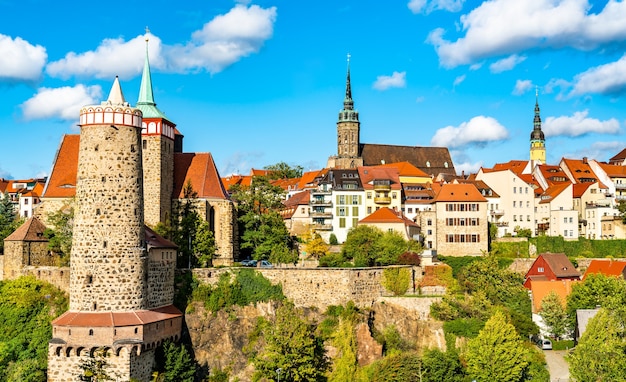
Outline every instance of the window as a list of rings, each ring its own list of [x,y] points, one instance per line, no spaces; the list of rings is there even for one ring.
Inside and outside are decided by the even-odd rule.
[[[568,221],[567,217],[564,217],[564,223],[567,223],[567,219]]]
[[[428,218],[427,223],[428,226],[432,226],[432,221],[433,220],[429,219]]]
[[[353,218],[352,221],[352,227],[356,227],[358,224],[358,218]]]
[[[145,150],[147,147],[147,140],[143,140],[142,143],[142,148]]]
[[[367,208],[367,214],[371,214],[372,212],[372,207],[370,206],[368,207]]]
[[[354,205],[358,205],[359,203],[359,199],[358,195],[352,195],[352,204]]]
[[[573,223],[573,219],[571,216],[569,219],[569,223]]]
[[[392,195],[392,199],[396,199],[397,197],[395,192],[393,192]]]
[[[339,199],[338,204],[346,204],[345,195],[339,195]]]
[[[357,216],[359,215],[358,211],[358,207],[352,207],[352,216]]]
[[[567,237],[567,235],[568,231],[566,230],[564,230],[564,235],[562,236]]]
[[[345,207],[338,207],[338,216],[347,216],[347,208]]]
[[[528,189],[529,191],[528,187],[525,187],[525,193],[528,194]]]
[[[413,209],[412,208],[408,208],[408,213],[412,213],[413,211]]]
[[[570,237],[573,237],[573,230],[570,230],[569,233]]]
[[[430,235],[432,235],[432,230],[428,229],[430,230],[427,230],[427,234]]]
[[[528,200],[526,203],[526,208],[529,208],[530,207],[530,203]]]
[[[544,268],[542,267],[538,267],[537,271],[540,273],[543,273],[544,272]]]
[[[516,191],[516,187],[513,187],[513,192],[515,195]]]
[[[345,228],[346,223],[345,218],[340,218],[339,220],[339,224],[340,228]]]
[[[531,221],[530,215],[527,215],[527,221]]]
[[[371,192],[367,192],[367,199],[371,199],[372,197],[372,193]]]
[[[513,206],[515,209],[516,205],[516,201],[513,201]]]

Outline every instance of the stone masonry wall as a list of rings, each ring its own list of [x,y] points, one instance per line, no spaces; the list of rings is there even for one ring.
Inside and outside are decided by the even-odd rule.
[[[303,307],[317,307],[321,310],[325,310],[329,305],[343,305],[349,301],[353,301],[358,307],[370,307],[378,298],[389,294],[381,284],[382,274],[385,267],[377,267],[373,268],[256,268],[260,273],[274,284],[281,284],[285,295],[297,306]],[[194,269],[193,274],[199,281],[215,285],[221,274],[225,272],[229,272],[229,268],[212,268],[208,269]],[[417,277],[421,277],[421,271],[412,273]]]
[[[158,248],[152,248],[149,253],[148,272],[148,309],[170,305],[174,298],[174,283],[173,283],[176,264],[176,250],[171,248],[164,249]]]
[[[164,222],[171,217],[171,197],[173,190],[173,165],[174,161],[173,156],[173,148],[174,144],[172,139],[160,135],[142,135],[142,151],[143,149],[142,158],[143,162],[144,194],[145,223],[152,227],[160,222]]]
[[[28,267],[24,267],[22,271],[22,275],[31,275],[40,280],[45,281],[56,286],[58,288],[69,294],[70,272],[70,267],[58,267],[52,266],[40,267],[30,266]]]

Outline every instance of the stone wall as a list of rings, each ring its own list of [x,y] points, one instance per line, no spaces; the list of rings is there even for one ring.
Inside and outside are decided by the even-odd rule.
[[[70,271],[70,267],[58,267],[52,266],[40,267],[30,266],[22,268],[22,275],[31,275],[40,280],[45,281],[56,286],[58,288],[69,294]]]
[[[174,174],[174,157],[173,159],[174,144],[173,140],[160,134],[154,135],[142,135],[142,151],[143,169],[145,223],[153,228],[158,223],[171,218],[171,196],[173,192]]]
[[[47,241],[5,241],[5,249],[3,269],[3,273],[7,279],[14,279],[20,277],[23,273],[23,268],[30,266],[43,267],[55,266],[59,264],[60,257],[52,254],[49,250]]]
[[[148,294],[147,298],[148,302],[147,308],[150,309],[170,305],[174,299],[174,278],[176,263],[176,250],[171,248],[162,249],[160,248],[152,248],[149,250],[148,273]]]
[[[371,268],[256,268],[260,273],[274,284],[281,284],[286,297],[293,301],[297,307],[316,307],[324,311],[329,305],[343,305],[349,301],[353,301],[358,307],[370,307],[380,296],[391,295],[381,284],[382,274],[385,267],[375,267]],[[223,272],[229,272],[229,268],[211,268],[207,269],[194,269],[193,274],[199,281],[215,285]],[[422,273],[421,270],[412,273],[416,278],[421,277]]]

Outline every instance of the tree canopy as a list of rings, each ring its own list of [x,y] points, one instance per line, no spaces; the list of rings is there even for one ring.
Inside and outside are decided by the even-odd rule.
[[[626,305],[626,281],[620,278],[598,274],[589,274],[583,282],[573,284],[571,293],[567,296],[567,307],[566,309],[568,322],[568,326],[572,331],[575,325],[577,309],[592,309],[598,306],[611,309]]]
[[[11,201],[9,194],[5,192],[0,199],[0,255],[4,250],[4,239],[7,237],[20,226],[21,220],[17,219],[17,215],[13,204]]]
[[[556,292],[552,291],[544,297],[541,302],[541,310],[539,314],[542,318],[545,325],[552,338],[559,339],[568,333],[567,322],[567,314],[563,302]]]
[[[303,167],[298,165],[294,166],[291,166],[284,162],[280,162],[272,165],[265,166],[264,169],[269,171],[268,176],[269,179],[279,179],[300,178],[303,173]]]
[[[405,240],[398,232],[392,231],[383,231],[375,227],[367,225],[359,225],[349,231],[341,253],[343,258],[347,260],[352,260],[355,266],[362,267],[398,264],[400,255],[408,250],[419,250],[419,243]]]

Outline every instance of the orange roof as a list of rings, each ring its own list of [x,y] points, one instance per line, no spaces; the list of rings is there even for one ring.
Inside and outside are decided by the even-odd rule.
[[[217,169],[210,153],[174,153],[174,185],[173,194],[174,198],[184,198],[184,187],[189,181],[197,194],[198,198],[206,198],[229,199],[228,194],[222,183]]]
[[[606,172],[609,177],[626,177],[626,166],[619,165],[615,165],[598,162],[598,163],[602,169]]]
[[[552,201],[572,184],[569,181],[567,182],[559,183],[549,186],[541,196],[540,204],[553,202]]]
[[[399,176],[423,177],[431,177],[423,171],[406,161],[402,162],[399,162],[384,164],[375,167],[392,167],[397,169],[399,173]]]
[[[541,303],[545,296],[546,296],[553,291],[559,296],[564,307],[565,307],[567,297],[571,292],[573,284],[581,281],[568,279],[548,281],[532,279],[531,283],[532,299],[532,309],[534,313],[541,311]]]
[[[49,240],[43,235],[46,227],[39,219],[35,217],[31,217],[18,228],[11,234],[5,238],[5,241],[18,241],[41,242],[45,242]]]
[[[383,207],[375,211],[371,214],[364,218],[359,221],[359,223],[396,223],[403,224],[407,226],[419,226],[414,222],[407,218],[400,212],[395,211],[387,207]]]
[[[580,198],[587,190],[591,185],[596,184],[594,183],[576,183],[574,184],[573,185],[573,197],[576,198]]]
[[[391,180],[391,189],[395,190],[399,190],[401,186],[399,179],[399,173],[397,168],[393,167],[367,166],[357,167],[357,169],[364,189],[373,189],[374,185],[369,183],[375,180],[380,180],[387,179]]]
[[[237,185],[239,185],[249,187],[251,184],[252,176],[246,175],[247,176],[241,175],[231,175],[221,179],[223,186],[226,190],[229,190],[232,186]]]
[[[76,134],[65,134],[55,158],[51,174],[47,181],[43,196],[47,198],[66,198],[73,197],[75,193],[76,182],[79,151],[80,135]]]
[[[594,179],[595,181],[599,181],[596,175],[589,165],[586,158],[582,160],[569,159],[563,158],[562,161],[567,167],[577,183],[589,182],[589,179]]]
[[[602,260],[592,260],[583,277],[583,281],[587,276],[589,274],[601,274],[609,276],[623,276],[626,265],[626,261],[619,261],[608,259]]]
[[[315,180],[319,178],[319,179],[323,178],[328,171],[328,169],[323,169],[319,170],[305,172],[303,173],[298,184],[298,189],[302,189],[311,188],[316,186]]]
[[[124,312],[94,312],[68,311],[53,321],[52,325],[59,326],[84,327],[110,327],[137,326],[170,319],[182,316],[182,313],[173,305],[163,307],[149,310],[140,310]]]
[[[307,190],[296,193],[288,199],[283,202],[283,204],[287,207],[292,206],[296,206],[305,204],[308,205],[310,201],[310,190]]]
[[[518,175],[521,174],[528,164],[528,161],[516,160],[511,160],[511,161],[504,163],[499,163],[495,164],[492,170],[495,171],[509,170]]]
[[[250,172],[250,176],[267,176],[269,175],[271,171],[270,170],[260,169],[256,169],[252,168]]]
[[[485,196],[483,197],[474,184],[443,184],[436,198],[436,202],[486,202]]]

